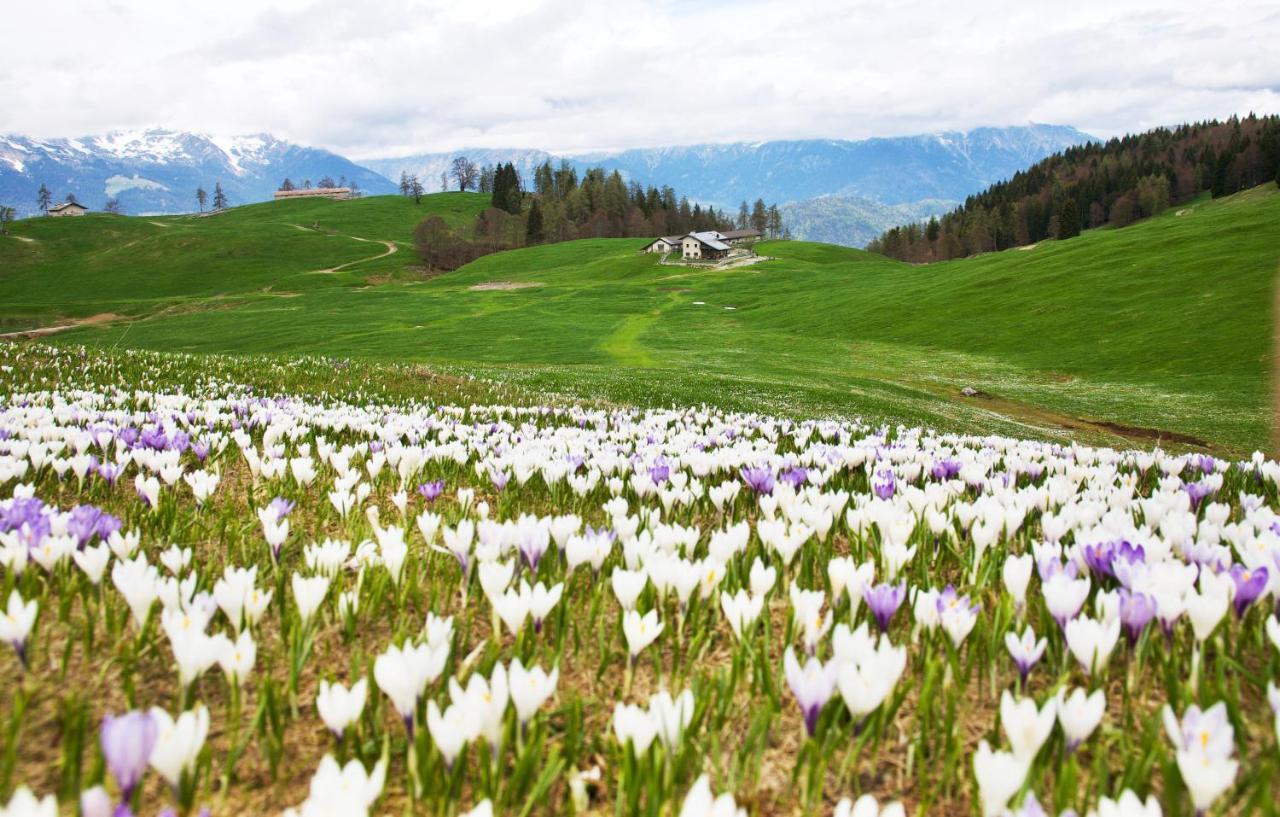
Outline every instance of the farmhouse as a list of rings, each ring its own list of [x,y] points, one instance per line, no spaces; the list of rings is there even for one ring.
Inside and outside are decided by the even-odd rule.
[[[275,191],[274,196],[275,200],[311,197],[320,197],[340,200],[344,200],[352,198],[350,187],[326,187],[320,188],[281,190]]]
[[[87,212],[88,208],[76,202],[65,202],[50,207],[47,212],[49,216],[55,217],[74,216],[82,216]]]
[[[665,254],[679,251],[682,258],[690,260],[709,259],[719,259],[727,256],[732,247],[752,242],[761,236],[760,231],[747,229],[722,232],[718,231],[706,231],[692,232],[684,235],[659,237],[643,248],[644,252]]]

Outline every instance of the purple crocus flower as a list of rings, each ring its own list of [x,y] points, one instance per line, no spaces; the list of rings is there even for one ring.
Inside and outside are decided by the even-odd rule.
[[[887,469],[877,472],[877,477],[872,483],[872,487],[876,496],[882,500],[889,500],[894,496],[896,489],[896,480],[892,471]]]
[[[190,436],[184,432],[175,432],[172,436],[169,442],[169,446],[170,450],[175,450],[182,454],[191,447]]]
[[[1231,567],[1229,574],[1235,586],[1235,591],[1233,603],[1237,618],[1242,617],[1249,606],[1260,597],[1268,585],[1269,573],[1266,567],[1260,567],[1254,570],[1250,570],[1243,565],[1237,564]]]
[[[1215,487],[1203,482],[1186,483],[1185,489],[1189,495],[1193,512],[1197,510],[1204,499],[1215,493]]]
[[[1142,593],[1132,593],[1122,587],[1119,591],[1119,614],[1121,622],[1131,646],[1135,645],[1143,631],[1156,614],[1157,606],[1154,599],[1149,595]]]
[[[793,487],[793,488],[798,489],[808,481],[808,473],[805,468],[798,466],[792,466],[785,471],[780,475],[780,479]]]
[[[905,599],[906,595],[906,584],[904,580],[896,585],[882,583],[869,588],[864,595],[864,600],[875,618],[882,632],[887,632],[891,620]]]
[[[417,490],[427,503],[432,503],[441,496],[444,490],[445,484],[443,480],[437,480],[424,483],[419,485]]]
[[[660,457],[649,469],[649,474],[652,481],[655,485],[659,485],[667,481],[670,476],[670,467],[667,461]]]
[[[98,475],[110,486],[114,486],[122,472],[120,467],[114,463],[104,462],[98,466],[97,471]]]
[[[1115,556],[1116,544],[1112,542],[1100,542],[1087,545],[1083,548],[1084,561],[1091,571],[1099,578],[1109,578],[1114,575],[1112,563]]]
[[[282,520],[292,511],[295,506],[294,502],[281,497],[276,497],[268,504],[268,510],[275,515],[276,520]]]
[[[812,737],[816,729],[818,718],[822,710],[834,693],[837,681],[837,667],[834,660],[824,663],[813,657],[809,657],[803,667],[799,663],[792,648],[788,648],[784,658],[784,668],[787,682],[801,709],[808,735]]]
[[[107,715],[103,720],[100,732],[101,746],[106,763],[117,783],[123,802],[129,802],[134,789],[146,772],[151,754],[157,738],[158,726],[148,712],[134,710],[119,716]]]
[[[1213,473],[1216,469],[1216,461],[1211,455],[1200,455],[1197,459],[1197,464],[1200,470],[1204,474],[1208,474]]]
[[[740,472],[743,480],[752,491],[757,494],[772,494],[774,487],[774,475],[771,469],[762,466],[751,468],[742,468]]]
[[[496,491],[500,491],[504,490],[509,480],[509,475],[504,471],[500,469],[489,469],[489,476],[492,484]]]
[[[207,443],[202,442],[198,442],[191,446],[191,449],[199,461],[203,463],[207,459],[209,452],[209,447]]]

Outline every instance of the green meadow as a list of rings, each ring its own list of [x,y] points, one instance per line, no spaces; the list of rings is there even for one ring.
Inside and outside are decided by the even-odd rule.
[[[918,267],[840,246],[771,241],[758,249],[775,260],[722,272],[661,265],[634,239],[584,240],[490,255],[456,271],[432,277],[420,269],[412,245],[412,227],[430,212],[461,225],[485,205],[485,196],[451,193],[413,200],[380,196],[351,202],[296,201],[245,206],[212,217],[88,217],[21,221],[0,242],[0,323],[14,331],[110,315],[47,338],[58,343],[257,355],[310,353],[368,360],[410,361],[564,396],[648,405],[712,403],[730,408],[804,415],[850,415],[951,429],[1120,445],[1164,445],[1240,456],[1269,445],[1272,288],[1280,265],[1280,194],[1271,184],[1226,199],[1197,202],[1121,230],[1094,230],[1072,240]]]

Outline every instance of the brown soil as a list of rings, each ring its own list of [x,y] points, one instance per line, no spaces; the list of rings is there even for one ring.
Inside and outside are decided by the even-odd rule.
[[[1206,441],[1188,434],[1161,429],[1129,425],[1113,421],[1082,418],[978,391],[975,395],[969,396],[956,392],[955,398],[966,401],[981,400],[984,406],[1019,421],[1046,426],[1054,426],[1076,431],[1089,431],[1109,433],[1145,443],[1174,443],[1209,450],[1215,448]]]
[[[115,313],[106,312],[80,319],[72,319],[64,323],[26,330],[0,334],[0,338],[27,338],[47,336],[63,331],[81,326],[102,324],[124,319],[124,317]]]

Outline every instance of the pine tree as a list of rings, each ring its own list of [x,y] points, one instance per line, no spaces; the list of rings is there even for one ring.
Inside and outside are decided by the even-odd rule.
[[[757,199],[753,206],[750,218],[750,227],[763,235],[767,229],[768,225],[768,214],[764,203],[762,199]]]
[[[279,190],[284,191],[291,191],[295,189],[295,185],[290,178],[286,177],[283,181],[279,189]]]
[[[50,190],[42,183],[37,194],[38,207],[41,211],[47,213],[51,203],[52,195]]]
[[[748,228],[750,217],[750,211],[747,203],[744,199],[740,205],[736,221],[736,228],[740,230],[744,230]]]
[[[542,211],[539,199],[535,198],[533,201],[526,220],[526,244],[531,245],[542,243],[545,237],[544,232],[544,223]]]
[[[767,228],[769,237],[775,239],[779,238],[782,234],[783,228],[780,212],[775,204],[769,207],[767,213]]]
[[[1067,197],[1062,202],[1058,215],[1058,239],[1068,239],[1078,236],[1081,230],[1079,208],[1074,198]]]
[[[202,213],[209,197],[206,192],[202,187],[198,187],[195,196],[199,207],[199,211]]]
[[[220,182],[216,182],[215,187],[212,204],[215,211],[226,209],[228,203],[227,196],[221,187]]]

